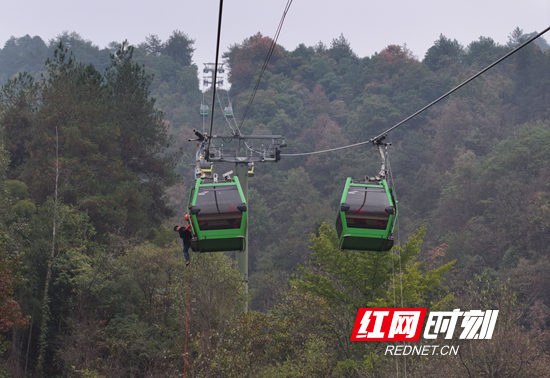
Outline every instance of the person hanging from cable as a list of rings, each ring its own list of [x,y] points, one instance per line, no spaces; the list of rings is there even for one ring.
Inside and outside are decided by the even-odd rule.
[[[183,254],[186,261],[187,268],[190,264],[189,249],[191,245],[191,240],[193,236],[191,231],[191,227],[188,213],[186,214],[185,219],[188,223],[186,227],[176,225],[173,230],[179,232],[179,236],[183,239]]]

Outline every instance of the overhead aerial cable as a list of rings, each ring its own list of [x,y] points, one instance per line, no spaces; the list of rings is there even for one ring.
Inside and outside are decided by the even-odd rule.
[[[261,69],[259,76],[252,93],[244,113],[243,117],[241,121],[241,127],[244,122],[248,111],[255,97],[255,95],[258,89],[263,75],[269,63],[271,57],[277,44],[277,41],[284,22],[284,20],[292,2],[292,0],[288,0],[283,13],[273,40],[268,51],[268,53]]]
[[[456,86],[446,93],[402,121],[383,132],[370,140],[371,142],[377,140],[391,131],[437,103],[476,78],[484,73],[504,60],[530,43],[548,31],[550,28],[550,26],[540,33],[529,39],[499,59],[460,84]]]
[[[257,137],[246,137],[241,134],[238,124],[233,114],[233,119],[236,126],[236,131],[233,131],[233,135],[228,137],[222,136],[224,138],[233,139],[234,136],[238,138],[239,142],[243,142],[248,151],[262,155],[259,157],[253,157],[261,161],[276,161],[280,160],[280,148],[286,146],[284,142],[284,137],[271,135],[266,137],[273,140],[271,144],[267,149],[262,146],[262,152],[252,149],[246,141],[246,138],[251,139],[262,139]],[[266,68],[270,58],[275,48],[285,17],[293,0],[287,0],[287,2],[274,39],[264,62],[259,79],[253,92],[244,116],[245,116],[253,100],[255,94],[258,88],[261,77]],[[210,128],[208,133],[203,132],[206,143],[204,158],[208,161],[212,158],[211,147],[213,138],[220,137],[213,135],[213,113],[210,120]],[[216,49],[216,60],[214,67],[218,67],[222,15],[223,13],[223,0],[220,0],[219,16]],[[214,84],[212,98],[212,105],[214,106],[216,95],[216,87]],[[217,83],[217,76],[218,70],[214,68],[213,83]],[[218,158],[221,162],[222,154],[221,149],[217,149],[219,154]],[[224,116],[229,116],[228,112],[224,112]],[[244,118],[241,124],[244,123]]]
[[[374,143],[381,138],[387,135],[391,131],[418,115],[445,98],[487,71],[538,38],[550,30],[550,26],[541,32],[532,37],[499,59],[460,84],[456,86],[443,95],[438,98],[403,120],[376,136],[366,141],[353,144],[325,150],[302,153],[297,153],[281,154],[281,156],[302,156],[325,153],[350,148],[370,143]]]
[[[264,62],[252,93],[244,112],[241,122],[241,128],[244,123],[247,114],[250,107],[255,97],[255,95],[258,89],[263,75],[269,63],[271,57],[277,44],[277,41],[285,19],[287,13],[293,0],[287,0],[287,3],[280,21],[276,32],[271,44]]]
[[[221,29],[223,9],[223,0],[220,0],[219,11],[218,27],[217,36],[216,48],[215,63],[214,67],[215,67],[213,74],[213,83],[217,83],[217,76],[219,57],[220,40],[221,34]],[[213,85],[212,105],[215,103],[216,85]],[[213,115],[211,118],[209,135],[212,135],[213,127]],[[209,151],[211,140],[209,137],[208,142],[208,146],[207,151]]]

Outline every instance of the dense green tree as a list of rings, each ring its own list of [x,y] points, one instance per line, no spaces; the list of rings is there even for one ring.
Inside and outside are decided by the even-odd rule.
[[[462,296],[458,300],[460,308],[476,308],[499,309],[498,320],[491,340],[468,340],[461,343],[461,358],[457,360],[440,361],[444,364],[444,369],[449,377],[460,377],[465,375],[478,376],[485,376],[490,375],[505,377],[546,377],[550,371],[550,365],[547,357],[543,351],[547,338],[547,325],[541,326],[547,318],[547,310],[534,305],[529,312],[518,302],[512,281],[501,279],[492,279],[489,274],[483,274],[476,277],[467,284]],[[530,331],[525,331],[519,321],[523,316],[532,323]]]
[[[92,64],[99,72],[103,72],[111,63],[110,55],[112,52],[110,49],[106,48],[101,49],[99,46],[95,45],[91,41],[84,38],[79,34],[75,32],[70,32],[65,31],[49,41],[48,45],[50,52],[50,57],[52,57],[60,44],[62,44],[70,51],[71,51],[76,60],[86,65]]]
[[[163,52],[164,49],[162,40],[156,35],[151,35],[151,34],[145,37],[145,42],[140,43],[138,46],[139,49],[143,50],[146,54],[154,56],[160,56]]]
[[[430,47],[426,53],[422,63],[426,64],[432,71],[437,71],[457,64],[461,62],[464,54],[464,50],[457,40],[452,40],[442,35],[440,35],[439,39],[435,41],[434,46]]]
[[[172,158],[165,153],[171,142],[160,112],[155,107],[148,90],[150,79],[138,65],[132,61],[132,49],[122,44],[105,77],[91,66],[85,66],[67,55],[66,49],[61,48],[47,65],[48,78],[37,86],[28,77],[22,76],[4,87],[3,98],[6,111],[2,113],[8,148],[12,153],[12,174],[26,182],[33,197],[39,204],[54,192],[54,160],[59,154],[59,189],[64,201],[87,211],[99,231],[128,235],[139,233],[146,236],[148,229],[172,213],[163,197],[163,188],[173,183],[175,178],[172,172]]]
[[[503,94],[505,101],[511,105],[513,110],[510,113],[514,123],[519,124],[526,122],[532,122],[538,119],[547,119],[550,115],[546,106],[549,94],[548,89],[548,83],[550,83],[550,76],[548,73],[548,61],[547,57],[534,42],[533,42],[512,56],[513,67],[510,73],[513,78],[513,88],[510,92]],[[515,29],[509,40],[508,47],[512,48],[526,41],[528,38],[521,29]]]
[[[362,102],[354,113],[349,118],[346,127],[346,132],[353,136],[358,140],[367,140],[383,131],[399,121],[399,111],[395,108],[386,95],[367,94],[361,98]]]
[[[0,141],[0,350],[6,353],[7,346],[5,334],[10,331],[23,327],[28,324],[28,319],[22,316],[20,305],[14,298],[14,292],[21,280],[21,237],[20,233],[25,231],[24,223],[31,215],[34,205],[26,199],[26,188],[22,182],[8,181],[5,174],[9,159]]]
[[[37,72],[41,70],[48,55],[48,49],[46,43],[38,36],[32,37],[28,34],[22,37],[16,38],[12,36],[9,40],[5,42],[3,49],[0,49],[0,83],[4,83],[9,79],[18,73],[25,72]]]
[[[396,253],[385,253],[346,251],[339,250],[335,230],[325,224],[320,228],[318,236],[313,236],[313,251],[311,264],[301,268],[301,278],[292,281],[298,288],[324,298],[329,306],[348,311],[354,316],[357,308],[374,307],[392,307],[393,301],[398,299],[402,307],[413,307],[435,305],[441,300],[449,298],[445,295],[437,297],[446,291],[441,282],[444,273],[450,269],[453,263],[449,263],[434,270],[427,270],[422,262],[414,262],[420,251],[420,245],[425,234],[424,229],[411,237],[403,247],[398,247]],[[393,284],[397,293],[402,292],[404,297],[393,299]],[[406,285],[414,282],[419,286]]]
[[[476,41],[474,41],[467,45],[466,52],[464,59],[465,63],[474,64],[478,67],[485,67],[494,62],[507,52],[505,47],[498,44],[491,38],[485,37],[481,37]]]
[[[175,30],[168,39],[165,44],[164,51],[167,55],[173,58],[175,62],[176,62],[182,66],[186,66],[191,65],[192,61],[192,55],[195,49],[192,47],[195,41],[191,39],[184,33],[178,30]]]
[[[346,58],[357,59],[357,55],[352,51],[349,41],[341,34],[339,37],[332,40],[330,48],[327,50],[327,54],[333,59],[338,62],[342,59]]]
[[[126,255],[103,254],[91,264],[75,271],[75,280],[77,284],[78,300],[73,307],[74,324],[66,335],[59,357],[67,368],[72,365],[79,369],[95,370],[106,376],[146,376],[152,374],[174,377],[182,374],[185,343],[186,322],[189,321],[188,363],[200,366],[205,356],[197,343],[201,341],[214,342],[233,322],[242,305],[243,288],[240,275],[228,258],[222,254],[192,254],[192,268],[185,268],[180,249],[171,245],[166,249],[148,244],[129,249]],[[186,301],[189,293],[190,301]]]
[[[383,346],[363,343],[350,343],[349,337],[358,307],[406,307],[441,306],[452,298],[441,284],[442,274],[449,269],[452,263],[429,271],[421,262],[413,262],[419,251],[422,233],[410,239],[406,246],[401,249],[399,254],[340,251],[337,246],[335,231],[325,224],[320,228],[317,236],[313,235],[312,261],[301,269],[301,277],[291,281],[291,288],[279,288],[279,300],[269,314],[250,312],[241,316],[220,334],[199,340],[200,358],[195,363],[201,375],[247,376],[290,377],[358,377],[383,371],[388,361],[371,362],[378,359],[376,350]],[[403,292],[401,299],[394,293]]]
[[[415,261],[420,251],[424,230],[420,230],[416,235],[410,237],[406,244],[389,253],[343,251],[339,249],[335,230],[324,223],[317,234],[312,237],[312,261],[307,265],[300,268],[300,278],[290,281],[300,290],[322,298],[337,320],[333,327],[339,341],[331,350],[338,355],[340,361],[349,360],[349,366],[354,366],[355,376],[361,376],[360,371],[376,370],[376,366],[366,362],[377,355],[376,349],[384,346],[361,343],[349,343],[349,338],[358,308],[395,307],[432,307],[444,306],[453,297],[442,284],[443,276],[452,266],[453,262],[430,270],[421,261]]]
[[[529,39],[527,35],[524,34],[523,30],[518,27],[516,27],[510,34],[508,38],[508,42],[507,45],[509,48],[513,48],[517,47]]]
[[[106,83],[112,91],[111,95],[114,109],[113,118],[120,130],[121,157],[124,165],[134,172],[147,177],[150,181],[167,180],[171,179],[166,170],[167,159],[159,156],[169,145],[171,139],[167,134],[166,127],[162,120],[162,113],[155,106],[155,100],[151,98],[148,87],[152,79],[146,75],[142,67],[132,61],[133,47],[123,43],[113,57],[112,63],[105,75]]]
[[[227,64],[230,69],[229,80],[232,86],[233,93],[247,90],[256,78],[269,55],[270,59],[269,67],[273,67],[284,55],[283,49],[276,45],[270,55],[268,54],[274,41],[270,37],[265,37],[260,33],[258,33],[244,40],[241,44],[237,44],[230,46],[229,51],[223,54]]]
[[[30,155],[26,146],[32,139],[32,127],[39,101],[39,87],[29,74],[21,74],[3,86],[0,92],[0,101],[3,137],[5,147],[9,154],[10,161],[9,166],[11,170],[20,173],[23,163],[28,159]]]

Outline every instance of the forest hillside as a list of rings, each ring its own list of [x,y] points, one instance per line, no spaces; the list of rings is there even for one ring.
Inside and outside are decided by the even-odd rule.
[[[370,144],[317,155],[290,156],[365,142],[417,111],[527,40],[531,36],[516,28],[504,46],[485,35],[465,46],[442,34],[421,59],[404,46],[391,45],[369,57],[359,57],[342,34],[329,45],[299,46],[291,52],[278,44],[256,90],[259,75],[273,40],[259,33],[232,45],[223,54],[230,89],[219,88],[212,105],[212,88],[201,83],[202,62],[193,62],[193,38],[177,30],[165,42],[152,34],[137,46],[113,43],[102,50],[76,33],[64,33],[46,43],[38,36],[11,37],[0,51],[0,348],[2,377],[173,377],[185,375],[197,377],[550,377],[550,231],[550,58],[545,41],[532,43],[433,107],[391,132],[387,139],[391,175],[399,206],[394,248],[389,252],[340,251],[334,225],[345,180],[377,174],[381,164],[377,150]],[[233,253],[191,253],[191,267],[186,269],[174,224],[182,224],[193,179],[196,144],[187,140],[212,122],[214,134],[229,134],[235,122],[243,134],[282,134],[287,142],[279,162],[258,163],[249,182],[249,294],[246,298]],[[460,346],[460,356],[386,356],[386,342],[349,342],[358,308],[426,308],[430,311],[500,310],[492,340],[437,340],[441,345]],[[229,163],[214,164],[218,175],[235,168]],[[210,117],[199,117],[200,103],[209,103]],[[235,119],[224,118],[223,108],[231,102]],[[250,301],[250,311],[242,313],[243,301]]]

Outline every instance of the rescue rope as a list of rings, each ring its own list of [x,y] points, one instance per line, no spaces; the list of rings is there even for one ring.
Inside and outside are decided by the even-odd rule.
[[[403,271],[401,261],[402,263],[401,256],[401,249],[398,256],[399,258],[399,264],[400,286],[400,290],[401,308],[404,308],[403,285]],[[390,184],[393,190],[394,199],[397,207],[398,200],[397,195],[395,188],[393,175],[389,159],[389,155],[386,151],[388,169],[390,181]],[[398,224],[399,220],[399,216],[396,216],[395,223],[395,228],[397,231],[397,244],[401,247],[400,236],[400,232]],[[403,369],[404,377],[407,378],[407,357],[403,356],[404,359],[403,364]],[[401,344],[406,345],[404,341]],[[397,376],[399,377],[399,373]]]
[[[184,366],[183,377],[185,378],[186,376],[186,369],[188,364],[187,357],[187,353],[188,335],[189,311],[190,289],[191,268],[189,265],[188,270],[188,283],[187,290],[186,311],[185,332],[184,356]]]
[[[394,181],[388,153],[387,146],[386,148],[385,159],[387,167],[388,177],[389,184],[393,191],[393,195],[396,207],[398,202],[397,197],[395,190]],[[393,287],[393,296],[394,308],[397,308],[396,301],[396,288],[395,288],[397,279],[395,272],[395,258],[396,252],[392,251],[392,265]],[[400,289],[401,308],[404,308],[403,300],[402,281],[401,256],[399,252],[399,263]],[[397,232],[397,245],[401,246],[400,242],[398,224],[397,226],[398,218],[397,215],[394,221]],[[395,359],[396,367],[396,377],[399,378],[399,359]],[[406,374],[406,360],[405,362],[405,376]],[[398,346],[398,341],[395,341],[395,345]]]

